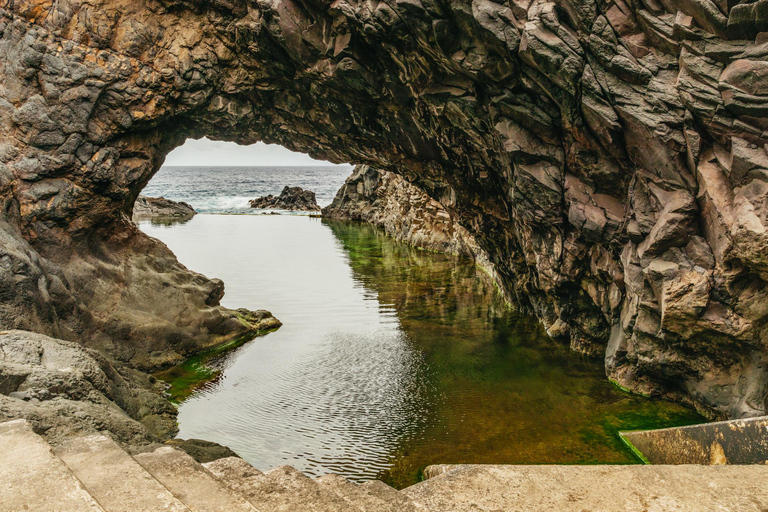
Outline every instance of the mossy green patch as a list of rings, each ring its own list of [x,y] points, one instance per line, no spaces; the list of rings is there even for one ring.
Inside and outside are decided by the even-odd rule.
[[[154,374],[156,378],[166,382],[170,386],[167,391],[169,401],[177,405],[183,402],[196,391],[215,381],[220,377],[222,369],[222,360],[225,355],[260,336],[264,335],[276,329],[250,332],[231,340],[206,349],[199,353],[187,359],[178,365]]]
[[[624,443],[638,459],[647,465],[651,464],[650,462],[636,446],[630,441],[626,438],[620,435],[620,438]]]

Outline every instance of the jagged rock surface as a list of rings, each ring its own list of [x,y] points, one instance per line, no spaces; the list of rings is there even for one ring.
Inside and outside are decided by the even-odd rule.
[[[162,197],[155,198],[144,196],[139,196],[134,204],[132,215],[133,220],[140,220],[158,218],[173,218],[188,219],[192,217],[197,213],[192,206],[185,202],[178,202],[166,199]]]
[[[146,445],[173,436],[178,432],[175,407],[164,399],[148,375],[116,365],[99,352],[83,348],[78,344],[24,331],[7,331],[0,334],[0,422],[24,417],[37,432],[43,433],[50,443],[58,443],[70,436],[92,434],[107,430],[123,443],[130,445]]]
[[[78,343],[61,340],[26,331],[13,330],[0,332],[0,421],[24,419],[51,444],[59,445],[74,437],[107,432],[125,448],[133,452],[143,452],[157,448],[162,442],[183,450],[200,463],[235,456],[231,450],[214,442],[192,439],[171,439],[178,433],[177,408],[165,398],[166,384],[149,375],[112,359],[99,351],[86,348]]]
[[[296,187],[285,186],[279,196],[269,195],[257,198],[249,201],[250,208],[273,209],[297,211],[320,211],[321,209],[317,203],[315,193],[311,191]]]
[[[0,2],[0,190],[2,194],[0,324],[57,333],[92,332],[100,344],[128,356],[150,348],[137,341],[151,337],[171,346],[199,343],[231,316],[216,307],[222,285],[185,270],[165,247],[139,233],[127,219],[136,198],[168,152],[189,137],[208,136],[247,144],[262,140],[336,162],[349,161],[399,173],[446,207],[486,250],[510,295],[540,317],[554,335],[568,336],[574,349],[605,356],[607,376],[632,390],[690,401],[712,417],[765,414],[768,385],[768,154],[768,81],[765,0],[745,4],[707,0],[513,0],[301,1],[69,0]],[[158,303],[182,304],[185,318],[176,324],[134,302],[140,291]]]
[[[331,204],[322,210],[323,216],[334,219],[363,221],[383,228],[386,233],[397,240],[418,247],[445,253],[488,260],[470,233],[464,228],[436,201],[432,199],[422,190],[405,180],[402,176],[386,171],[381,171],[365,165],[356,167],[336,195]]]

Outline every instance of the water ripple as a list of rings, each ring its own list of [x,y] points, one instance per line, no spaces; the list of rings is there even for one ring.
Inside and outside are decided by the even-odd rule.
[[[437,463],[627,463],[635,459],[614,433],[619,430],[700,420],[686,412],[619,393],[606,382],[601,362],[572,357],[567,347],[547,339],[536,320],[516,317],[500,304],[491,283],[479,277],[473,265],[411,249],[386,239],[368,226],[325,223],[307,217],[198,215],[186,224],[165,228],[142,224],[144,231],[162,238],[189,268],[224,280],[228,288],[222,304],[229,307],[268,308],[285,324],[277,331],[245,345],[222,361],[223,374],[182,404],[179,410],[180,437],[208,439],[229,446],[260,470],[288,463],[313,476],[335,471],[357,481],[381,477],[400,487],[414,482],[423,465]]]

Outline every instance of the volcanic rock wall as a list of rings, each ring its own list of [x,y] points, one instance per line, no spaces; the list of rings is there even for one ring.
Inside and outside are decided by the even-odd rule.
[[[70,337],[83,332],[126,359],[147,359],[151,344],[178,347],[203,338],[232,316],[216,307],[222,286],[184,269],[166,248],[137,231],[127,218],[134,201],[169,151],[190,137],[275,143],[328,160],[361,163],[403,175],[454,214],[490,257],[509,293],[524,307],[538,315],[554,335],[569,336],[573,349],[605,356],[607,376],[632,390],[690,401],[712,417],[765,414],[768,383],[768,157],[765,146],[768,141],[768,0],[740,3],[721,0],[335,0],[0,0],[0,186],[3,202],[0,296],[2,324]],[[179,306],[160,311],[153,303]]]
[[[441,204],[428,196],[423,190],[405,180],[402,176],[386,171],[377,170],[365,165],[356,167],[337,193],[332,203],[322,210],[324,217],[345,220],[363,221],[380,227],[391,237],[414,246],[434,251],[473,258],[488,259],[469,232],[459,224]]]
[[[68,342],[25,331],[5,331],[0,334],[0,422],[20,418],[26,418],[36,431],[53,443],[57,443],[70,436],[110,431],[121,443],[132,446],[145,445],[175,436],[178,432],[176,408],[161,395],[159,383],[147,375],[116,364],[99,352],[86,349],[73,342]]]

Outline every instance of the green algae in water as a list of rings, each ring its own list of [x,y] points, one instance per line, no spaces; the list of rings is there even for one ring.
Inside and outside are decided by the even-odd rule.
[[[515,314],[505,305],[491,281],[469,261],[415,249],[395,242],[370,226],[299,218],[197,215],[190,223],[156,232],[187,266],[226,281],[228,306],[267,306],[285,324],[265,342],[247,344],[200,366],[188,361],[192,388],[198,372],[225,370],[194,390],[179,408],[180,437],[208,439],[228,446],[261,471],[287,463],[314,477],[331,471],[357,481],[379,478],[400,488],[417,482],[425,465],[441,463],[594,464],[600,463],[637,464],[642,463],[618,437],[618,431],[698,423],[704,419],[680,405],[627,394],[607,381],[602,360],[588,359],[549,338],[535,319]]]
[[[167,391],[169,401],[177,405],[182,403],[195,392],[215,382],[221,375],[226,354],[267,333],[271,331],[260,331],[243,335],[232,340],[209,348],[187,359],[182,363],[178,365],[154,374],[156,378],[165,382],[170,386]]]
[[[507,308],[488,276],[466,261],[418,251],[386,239],[366,226],[328,223],[349,253],[351,266],[364,282],[378,291],[380,302],[394,304],[404,331],[425,358],[433,408],[420,434],[403,437],[390,461],[391,467],[377,476],[398,489],[417,482],[424,467],[431,464],[636,464],[644,461],[620,439],[619,431],[668,427],[700,423],[706,420],[694,411],[674,403],[632,395],[617,388],[606,379],[602,361],[575,354],[568,347],[549,338],[537,320],[515,314]]]

